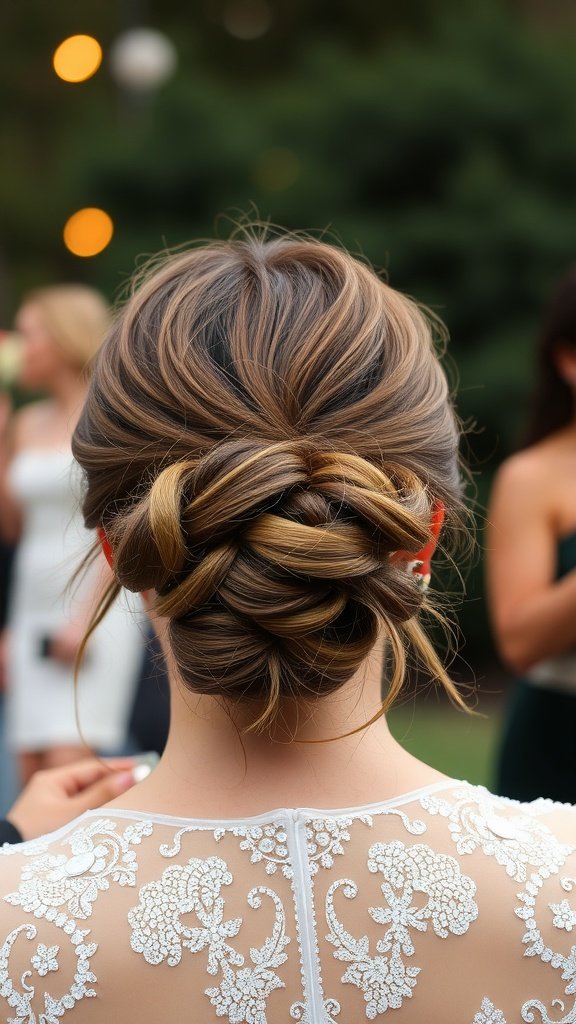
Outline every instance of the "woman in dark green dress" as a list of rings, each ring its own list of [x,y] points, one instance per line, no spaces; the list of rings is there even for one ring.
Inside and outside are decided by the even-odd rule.
[[[503,795],[525,800],[542,796],[570,802],[576,801],[576,267],[560,281],[546,314],[541,337],[537,384],[531,424],[525,448],[504,462],[496,478],[490,506],[487,556],[490,603],[495,634],[502,658],[518,677],[509,706],[500,753],[496,790]]]

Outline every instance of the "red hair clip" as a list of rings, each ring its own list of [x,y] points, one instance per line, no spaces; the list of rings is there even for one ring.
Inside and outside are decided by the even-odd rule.
[[[113,561],[113,552],[103,527],[98,527],[96,532],[107,562],[112,570],[114,568]]]
[[[444,522],[445,514],[445,507],[443,501],[437,500],[434,505],[430,524],[431,540],[423,547],[414,560],[408,563],[408,570],[412,572],[417,581],[419,588],[425,592],[429,585],[431,577],[431,560]]]

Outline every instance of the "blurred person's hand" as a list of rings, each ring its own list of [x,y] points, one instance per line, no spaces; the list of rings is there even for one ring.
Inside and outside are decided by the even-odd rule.
[[[49,647],[49,657],[65,665],[69,666],[74,665],[85,631],[84,623],[70,622],[57,632],[54,635],[51,639]]]
[[[95,758],[88,758],[65,766],[36,772],[7,815],[7,819],[18,829],[25,841],[57,829],[89,809],[95,808],[113,799],[133,786],[137,780],[134,773],[138,765],[130,758],[109,759],[104,763]]]

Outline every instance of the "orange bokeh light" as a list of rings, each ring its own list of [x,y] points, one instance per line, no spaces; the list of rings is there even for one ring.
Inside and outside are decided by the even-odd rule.
[[[65,81],[75,83],[84,81],[92,76],[99,69],[102,59],[102,48],[96,39],[87,35],[75,35],[67,38],[57,48],[53,57],[53,64],[56,74]]]
[[[72,215],[65,224],[63,234],[65,245],[73,254],[83,257],[89,257],[94,256],[103,251],[112,239],[114,228],[112,220],[104,210],[97,208],[83,208]]]

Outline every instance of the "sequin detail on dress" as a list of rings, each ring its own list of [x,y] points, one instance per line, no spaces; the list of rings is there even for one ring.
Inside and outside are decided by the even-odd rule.
[[[494,1006],[490,999],[483,998],[480,1010],[473,1018],[472,1024],[507,1024],[503,1013]]]

